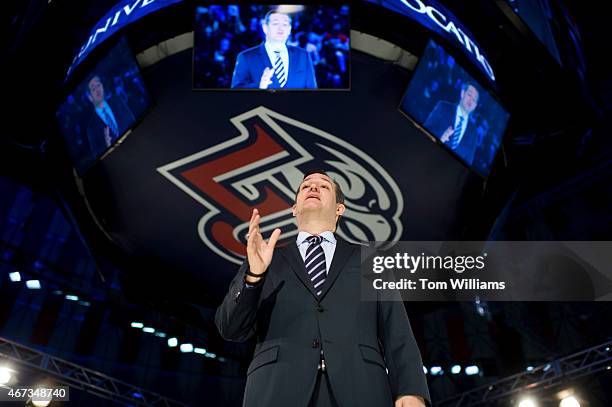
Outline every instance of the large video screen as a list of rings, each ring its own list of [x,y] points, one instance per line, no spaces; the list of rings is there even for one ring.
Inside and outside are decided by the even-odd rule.
[[[350,29],[349,24],[350,10],[348,5],[203,5],[196,8],[194,43],[193,85],[195,89],[307,90],[328,89],[348,89],[350,85]]]
[[[135,126],[149,109],[151,102],[137,63],[125,39],[123,37],[95,67],[67,98],[55,114],[57,118],[75,168],[80,175],[110,148],[122,135]]]
[[[435,137],[448,149],[467,165],[484,177],[489,174],[491,165],[500,146],[510,116],[489,92],[485,91],[441,46],[430,40],[418,64],[400,105],[400,110]]]

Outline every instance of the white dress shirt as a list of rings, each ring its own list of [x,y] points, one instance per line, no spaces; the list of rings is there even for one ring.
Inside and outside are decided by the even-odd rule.
[[[322,238],[321,246],[324,252],[326,263],[326,274],[328,274],[333,257],[335,252],[336,244],[336,240],[332,231],[326,231],[319,234]],[[296,242],[297,245],[303,260],[305,260],[306,252],[309,245],[308,241],[306,239],[312,235],[309,233],[302,231],[300,231],[297,237]]]
[[[112,111],[110,107],[106,101],[103,101],[103,105],[102,108],[98,107],[94,107],[97,114],[100,118],[106,125],[107,126],[116,128],[118,131],[118,127],[117,122]],[[114,126],[111,126],[111,123],[108,123],[104,113],[105,111],[108,116],[113,122]]]
[[[467,127],[469,116],[468,114],[464,113],[460,106],[458,104],[457,108],[453,128],[454,130],[459,123],[459,118],[463,116],[463,121],[461,130],[458,137],[457,144],[458,146],[461,141]]]
[[[280,51],[280,56],[283,63],[286,75],[288,80],[289,68],[289,59],[287,46],[285,44],[275,45],[265,42],[265,48],[273,68],[276,61],[276,56],[275,51]]]
[[[332,261],[334,255],[337,241],[332,231],[326,231],[318,235],[323,238],[321,244],[322,249],[323,249],[326,262],[326,275],[328,274]],[[312,235],[306,232],[300,231],[297,237],[296,242],[303,261],[304,261],[307,249],[309,244],[306,239]],[[260,282],[250,283],[245,281],[245,286],[247,289],[255,287]]]

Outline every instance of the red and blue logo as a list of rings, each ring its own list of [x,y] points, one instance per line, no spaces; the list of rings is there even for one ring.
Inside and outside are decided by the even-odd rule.
[[[403,200],[399,187],[383,167],[364,152],[342,139],[317,128],[260,106],[230,119],[240,134],[224,142],[157,168],[160,173],[191,197],[204,206],[205,212],[197,226],[199,236],[206,246],[222,257],[234,263],[242,263],[246,253],[246,233],[253,208],[257,208],[262,216],[260,227],[265,238],[276,228],[282,229],[281,244],[294,241],[298,232],[291,210],[297,190],[306,171],[313,168],[324,170],[339,183],[345,195],[346,211],[335,233],[350,241],[384,241],[392,243],[400,239],[403,228],[399,218],[403,209]]]

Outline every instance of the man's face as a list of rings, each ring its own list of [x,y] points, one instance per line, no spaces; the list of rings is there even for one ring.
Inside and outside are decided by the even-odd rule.
[[[104,89],[102,83],[98,77],[94,77],[89,81],[88,86],[89,91],[90,95],[90,99],[94,105],[99,105],[104,99]]]
[[[286,42],[291,32],[291,25],[289,16],[285,14],[278,13],[274,13],[269,16],[269,24],[263,23],[263,29],[266,36],[266,40],[271,41]]]
[[[334,223],[339,209],[341,214],[344,209],[344,205],[340,204],[336,204],[336,194],[335,187],[332,180],[327,176],[319,173],[315,173],[307,176],[301,184],[296,198],[296,202],[293,207],[293,215],[298,216],[301,214],[309,212],[318,212],[324,219]]]
[[[469,114],[475,110],[478,104],[479,94],[477,90],[471,85],[461,92],[460,105],[465,112]]]

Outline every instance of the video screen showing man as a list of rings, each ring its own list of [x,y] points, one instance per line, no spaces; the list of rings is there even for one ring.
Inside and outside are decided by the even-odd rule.
[[[70,155],[77,173],[81,175],[121,137],[141,119],[149,108],[151,103],[136,61],[126,42],[123,38],[95,67],[93,71],[78,85],[59,108],[56,115]]]
[[[87,129],[87,136],[92,153],[102,152],[111,146],[118,137],[124,133],[135,120],[134,115],[130,109],[123,101],[120,97],[116,96],[105,98],[104,86],[98,74],[91,76],[88,82],[88,98],[93,106],[93,111]]]
[[[433,110],[429,115],[424,123],[424,127],[440,138],[440,141],[445,144],[468,163],[472,164],[476,147],[477,135],[476,128],[474,123],[470,121],[470,116],[478,106],[479,92],[474,84],[468,82],[462,85],[458,103],[443,101],[438,102]]]
[[[201,89],[294,89],[349,89],[350,52],[349,35],[349,6],[321,6],[283,5],[275,6],[253,5],[248,7],[235,5],[224,6],[212,5],[207,7],[198,7],[196,13],[196,26],[194,42],[194,87]]]
[[[291,17],[287,14],[275,11],[269,11],[262,21],[262,28],[265,35],[264,43],[244,51],[238,55],[233,74],[231,88],[252,88],[256,87],[260,89],[279,88],[316,89],[317,87],[313,64],[306,50],[295,46],[287,46],[286,42],[291,31]]]
[[[499,148],[508,121],[509,115],[498,102],[467,73],[444,48],[430,40],[421,58],[400,105],[400,110],[424,128],[462,161],[481,175],[487,176]]]

